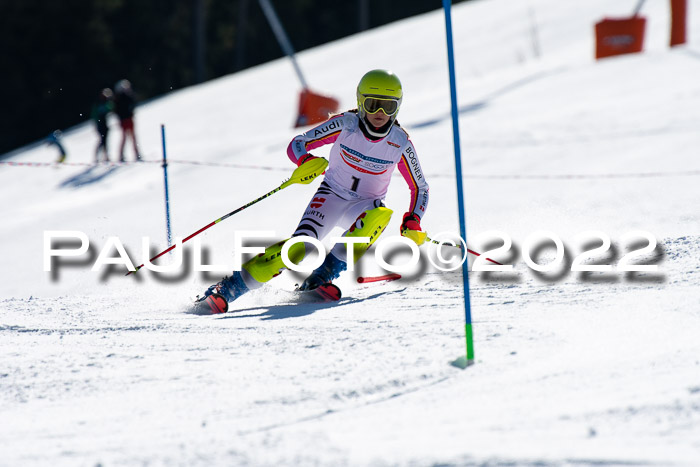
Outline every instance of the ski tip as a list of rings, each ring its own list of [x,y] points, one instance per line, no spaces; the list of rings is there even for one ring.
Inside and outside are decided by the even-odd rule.
[[[212,294],[205,300],[211,309],[213,313],[217,314],[222,313],[226,313],[228,310],[228,304],[224,297],[218,294]]]
[[[199,314],[222,314],[228,312],[228,304],[224,297],[218,294],[213,294],[203,298],[198,298],[195,302],[195,307]]]
[[[334,284],[330,283],[326,283],[313,290],[324,299],[328,301],[339,301],[342,295],[340,288]]]
[[[301,295],[305,301],[323,301],[327,302],[340,300],[342,294],[340,288],[331,283],[326,283],[312,289],[300,290],[298,286],[295,291]]]

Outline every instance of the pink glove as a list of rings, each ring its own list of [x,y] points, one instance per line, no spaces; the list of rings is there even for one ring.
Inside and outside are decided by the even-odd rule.
[[[318,157],[311,155],[313,154],[305,154],[300,157],[297,162],[297,165],[300,166],[304,163],[311,160],[315,159]]]

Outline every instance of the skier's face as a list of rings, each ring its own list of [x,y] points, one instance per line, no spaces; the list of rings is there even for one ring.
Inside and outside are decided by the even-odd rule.
[[[370,124],[376,128],[379,128],[386,124],[389,121],[390,117],[385,114],[383,110],[379,110],[379,111],[373,114],[367,114],[366,117]]]

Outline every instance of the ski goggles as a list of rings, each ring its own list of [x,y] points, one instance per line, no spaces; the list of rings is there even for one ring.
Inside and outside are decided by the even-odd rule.
[[[398,111],[399,107],[399,101],[392,99],[384,99],[373,97],[363,96],[362,105],[365,111],[369,114],[375,114],[381,110],[388,116],[392,116]]]

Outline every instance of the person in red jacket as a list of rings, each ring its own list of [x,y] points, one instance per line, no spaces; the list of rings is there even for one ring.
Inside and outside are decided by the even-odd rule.
[[[120,162],[125,162],[124,150],[127,138],[132,140],[135,157],[138,162],[142,160],[139,150],[134,129],[134,113],[136,105],[136,99],[130,82],[126,79],[122,79],[115,85],[114,94],[114,112],[119,118],[122,131],[122,138],[120,146]]]

